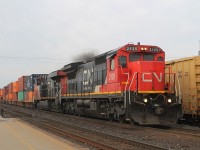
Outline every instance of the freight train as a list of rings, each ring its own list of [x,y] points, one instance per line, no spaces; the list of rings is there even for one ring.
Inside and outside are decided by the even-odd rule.
[[[162,124],[175,123],[182,114],[180,97],[177,93],[176,79],[176,75],[170,71],[170,67],[165,69],[165,52],[160,47],[156,46],[136,44],[129,43],[123,46],[94,57],[93,60],[85,62],[73,62],[64,66],[62,69],[55,71],[47,75],[32,75],[28,77],[24,76],[20,78],[21,88],[21,92],[25,91],[25,95],[30,99],[10,99],[4,94],[3,98],[5,100],[10,103],[27,106],[33,106],[36,108],[41,108],[71,114],[75,114],[85,116],[115,120],[122,122],[127,121],[138,124]],[[4,93],[5,93],[7,87],[4,87]],[[25,87],[29,87],[26,90]]]

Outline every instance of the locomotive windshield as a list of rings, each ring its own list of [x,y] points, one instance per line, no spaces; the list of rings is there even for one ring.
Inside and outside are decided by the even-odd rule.
[[[135,61],[140,60],[140,54],[130,54],[129,61],[130,59],[130,63],[131,62]]]
[[[146,61],[153,61],[154,59],[154,55],[150,54],[144,54],[143,56],[143,60]]]

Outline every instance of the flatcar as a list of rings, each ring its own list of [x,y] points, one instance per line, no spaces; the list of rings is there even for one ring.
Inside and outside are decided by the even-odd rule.
[[[61,70],[55,71],[48,75],[46,82],[42,82],[42,85],[35,85],[34,107],[46,107],[51,110],[66,112],[70,114],[75,114],[99,118],[103,118],[111,120],[116,120],[121,122],[126,121],[139,124],[156,124],[175,123],[182,113],[181,106],[181,102],[177,90],[175,74],[171,72],[170,68],[165,69],[165,52],[158,46],[145,45],[129,43],[125,45],[97,56],[92,60],[88,62],[74,62],[64,66]]]

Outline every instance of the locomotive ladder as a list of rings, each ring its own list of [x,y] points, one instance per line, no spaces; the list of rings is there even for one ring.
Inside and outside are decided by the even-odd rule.
[[[125,89],[124,101],[125,115],[126,120],[130,120],[129,113],[129,106],[131,103],[131,87],[135,78],[136,75],[138,75],[138,72],[135,72],[132,77],[131,82],[130,80],[130,85],[129,83],[130,75],[129,73],[123,73],[128,76],[127,79]],[[128,83],[129,84],[129,88],[128,85]]]

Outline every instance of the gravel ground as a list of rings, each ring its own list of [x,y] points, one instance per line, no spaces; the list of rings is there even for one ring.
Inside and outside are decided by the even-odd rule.
[[[118,126],[117,127],[114,123],[113,126],[109,125],[106,124],[107,121],[100,121],[95,119],[91,119],[75,117],[70,116],[66,115],[62,116],[60,114],[58,115],[51,113],[50,113],[34,110],[21,109],[28,112],[34,116],[34,117],[41,116],[50,119],[73,125],[83,127],[87,129],[91,129],[92,130],[101,132],[116,136],[122,137],[135,140],[140,141],[151,144],[160,146],[172,150],[196,150],[200,149],[200,138],[192,139],[190,137],[179,135],[181,134],[172,134],[165,132],[164,132],[157,130],[152,130],[148,128],[143,128],[135,126],[131,128],[126,128]],[[190,126],[182,125],[175,125],[175,127],[179,127],[187,129],[191,129],[193,130],[200,131],[200,128]],[[18,109],[20,108],[15,108]]]

